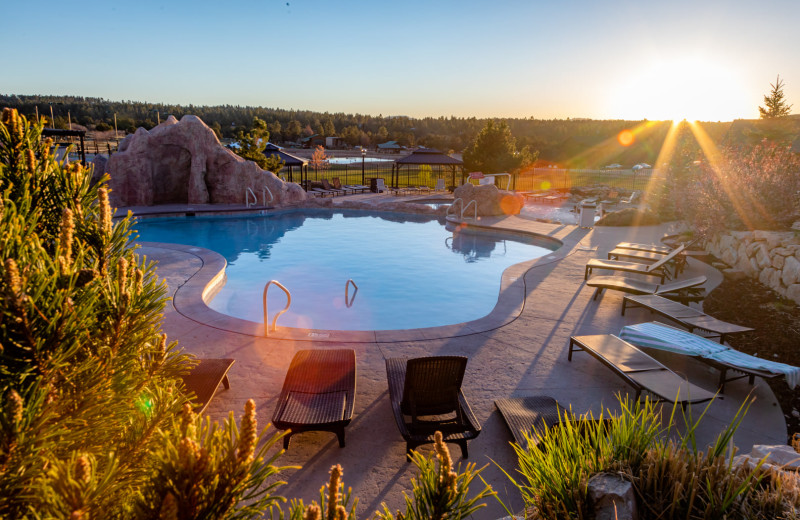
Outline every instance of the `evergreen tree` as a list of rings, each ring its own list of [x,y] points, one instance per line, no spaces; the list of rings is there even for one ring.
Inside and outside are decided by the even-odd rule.
[[[506,121],[502,121],[496,124],[493,120],[488,120],[484,128],[479,133],[470,145],[464,150],[463,159],[465,166],[468,170],[489,173],[511,172],[517,169],[522,165],[534,161],[533,154],[526,148],[523,153],[516,150],[516,142]],[[538,157],[538,151],[534,154]]]
[[[769,84],[772,88],[769,94],[764,96],[764,100],[766,108],[759,106],[760,119],[772,119],[782,117],[790,114],[792,105],[787,105],[783,90],[785,85],[778,76],[775,84]]]
[[[98,185],[91,184],[91,172],[77,163],[59,162],[51,151],[51,140],[41,141],[42,126],[31,124],[14,110],[4,109],[0,126],[0,395],[0,519],[55,518],[155,518],[174,507],[179,514],[161,518],[249,518],[279,499],[264,482],[280,469],[265,460],[251,405],[247,407],[240,432],[231,418],[223,429],[203,423],[188,410],[179,414],[186,401],[180,376],[192,365],[189,357],[178,352],[159,330],[167,294],[151,263],[147,263],[130,247],[132,218],[113,223],[104,177]],[[247,494],[248,505],[238,503]]]
[[[235,152],[242,158],[256,162],[262,169],[275,173],[279,172],[284,167],[285,162],[277,156],[265,156],[264,151],[269,140],[270,133],[265,122],[256,116],[253,121],[253,128],[251,132],[244,132],[244,130],[239,130],[237,137],[239,147]]]

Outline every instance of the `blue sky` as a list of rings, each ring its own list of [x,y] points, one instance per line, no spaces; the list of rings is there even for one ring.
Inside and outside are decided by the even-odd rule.
[[[712,120],[758,117],[757,108],[779,73],[786,84],[785,92],[796,113],[800,111],[800,32],[796,27],[800,9],[798,0],[728,1],[607,1],[571,0],[540,2],[497,1],[383,2],[288,0],[210,2],[206,1],[64,2],[6,0],[0,4],[0,18],[5,21],[0,41],[5,52],[0,94],[64,94],[167,103],[206,105],[226,104],[382,115],[568,118],[573,117],[647,119],[682,118]]]

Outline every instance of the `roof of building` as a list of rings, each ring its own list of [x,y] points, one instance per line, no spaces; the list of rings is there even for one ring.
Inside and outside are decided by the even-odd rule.
[[[267,144],[263,152],[265,156],[269,157],[276,155],[285,162],[285,166],[304,166],[308,164],[307,160],[288,153],[283,151],[282,148],[272,143],[267,143]]]
[[[463,162],[439,151],[431,148],[419,148],[409,155],[395,161],[397,165],[410,164],[446,165],[455,165],[462,166]]]
[[[385,149],[399,149],[401,148],[397,141],[388,141],[384,143],[382,143],[377,145],[378,148]]]

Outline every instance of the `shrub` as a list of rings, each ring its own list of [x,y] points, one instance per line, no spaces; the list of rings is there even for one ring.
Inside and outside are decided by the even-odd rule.
[[[720,434],[706,452],[697,450],[694,432],[706,411],[696,420],[685,414],[682,421],[685,425],[683,434],[675,429],[675,418],[680,406],[674,405],[666,425],[661,422],[661,409],[648,400],[634,403],[620,399],[621,410],[617,415],[606,411],[596,420],[590,415],[582,422],[564,421],[559,427],[538,431],[539,445],[526,449],[514,444],[519,462],[517,481],[509,477],[521,493],[526,506],[526,518],[568,519],[589,517],[591,512],[587,491],[588,481],[594,474],[606,471],[616,473],[634,484],[640,519],[715,518],[741,519],[794,518],[800,503],[797,475],[781,475],[761,467],[733,466],[731,453],[725,453],[749,403],[742,406],[731,423]]]
[[[596,222],[595,225],[600,226],[637,226],[656,225],[661,222],[657,215],[650,211],[644,210],[640,210],[633,208],[627,208],[625,209],[608,213]]]
[[[700,164],[682,189],[677,190],[673,197],[686,201],[682,206],[684,215],[700,233],[705,234],[726,230],[779,229],[788,229],[798,216],[798,204],[800,200],[800,156],[791,152],[787,147],[765,141],[746,151],[730,148],[722,151],[717,160]]]

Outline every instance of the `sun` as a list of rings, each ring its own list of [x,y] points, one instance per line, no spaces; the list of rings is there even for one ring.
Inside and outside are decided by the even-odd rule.
[[[638,70],[628,73],[614,88],[609,100],[609,111],[612,117],[635,120],[646,119],[652,120],[727,121],[748,116],[753,101],[745,89],[737,67],[704,56],[696,55],[666,60],[653,59]]]

